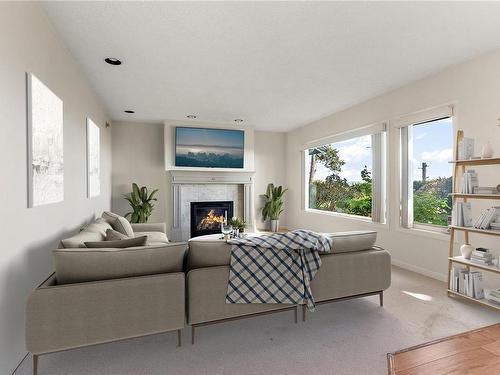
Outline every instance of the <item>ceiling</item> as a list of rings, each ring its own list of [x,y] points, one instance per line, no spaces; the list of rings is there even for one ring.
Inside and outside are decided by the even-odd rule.
[[[48,2],[43,5],[57,30],[80,65],[114,120],[143,121],[162,121],[166,119],[186,119],[186,115],[195,114],[201,122],[232,123],[237,117],[260,130],[286,131],[305,124],[490,50],[500,48],[500,3],[372,2],[56,2]],[[102,59],[109,56],[120,58],[124,64],[117,67],[105,64]],[[128,109],[136,110],[134,115],[123,113]]]

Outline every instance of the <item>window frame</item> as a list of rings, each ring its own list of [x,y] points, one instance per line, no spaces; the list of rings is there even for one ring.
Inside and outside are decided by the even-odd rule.
[[[302,189],[302,209],[307,212],[311,212],[320,214],[373,223],[383,224],[387,224],[387,208],[386,195],[387,185],[386,178],[387,144],[387,122],[379,122],[363,127],[314,140],[305,144],[301,149]],[[307,168],[309,153],[309,149],[361,137],[371,135],[372,153],[372,208],[371,217],[310,208],[309,205],[309,172]]]
[[[398,227],[404,230],[414,230],[448,234],[449,230],[448,227],[430,224],[419,223],[415,223],[413,219],[413,167],[411,158],[408,156],[413,154],[413,126],[446,118],[451,118],[452,122],[452,129],[456,130],[456,123],[455,104],[451,103],[434,107],[406,115],[401,117],[394,122],[394,127],[398,130],[399,158],[398,156],[399,166],[399,220]],[[454,183],[454,176],[452,172],[452,187]],[[453,137],[452,139],[453,147],[455,147]]]

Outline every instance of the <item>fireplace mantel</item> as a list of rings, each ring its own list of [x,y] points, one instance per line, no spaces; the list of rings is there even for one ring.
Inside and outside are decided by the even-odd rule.
[[[172,233],[173,240],[186,240],[186,234],[181,231],[181,220],[190,213],[184,212],[186,208],[181,204],[183,187],[193,185],[239,185],[243,186],[243,218],[248,224],[248,231],[255,231],[254,210],[254,172],[244,171],[222,171],[218,170],[214,171],[206,170],[202,171],[198,170],[169,170],[169,179],[172,189],[172,206],[173,210]],[[214,196],[213,200],[217,200]]]

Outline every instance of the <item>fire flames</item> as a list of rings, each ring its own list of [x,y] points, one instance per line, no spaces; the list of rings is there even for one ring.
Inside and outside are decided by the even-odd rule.
[[[223,215],[217,216],[214,209],[211,209],[205,217],[201,220],[197,226],[197,230],[208,230],[217,229],[221,226],[219,225],[224,222],[224,217]]]

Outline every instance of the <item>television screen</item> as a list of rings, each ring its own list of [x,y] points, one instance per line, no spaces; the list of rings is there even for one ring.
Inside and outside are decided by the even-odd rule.
[[[217,129],[184,127],[176,127],[175,165],[181,167],[233,168],[244,168],[244,131],[240,130]]]

